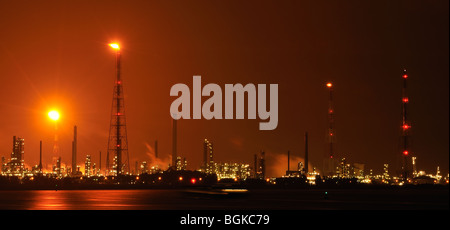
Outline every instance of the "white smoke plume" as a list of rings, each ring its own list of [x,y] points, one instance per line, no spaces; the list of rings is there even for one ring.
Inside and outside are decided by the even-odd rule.
[[[149,144],[146,142],[144,143],[147,148],[146,155],[148,156],[149,160],[147,163],[147,164],[149,167],[150,168],[154,166],[156,167],[156,166],[160,169],[165,170],[168,168],[172,161],[172,158],[170,154],[159,154],[158,159],[155,155],[155,151],[153,147]],[[161,158],[161,155],[163,155],[166,157]]]

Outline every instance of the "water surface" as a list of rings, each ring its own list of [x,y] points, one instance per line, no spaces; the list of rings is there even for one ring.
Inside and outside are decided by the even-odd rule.
[[[234,197],[227,196],[187,193],[182,190],[149,190],[34,190],[0,191],[0,209],[5,210],[211,210],[287,210],[337,210],[341,209],[352,210],[374,210],[387,209],[391,210],[438,209],[449,209],[449,197],[448,189],[432,190],[311,190],[262,190],[250,191],[247,195]]]

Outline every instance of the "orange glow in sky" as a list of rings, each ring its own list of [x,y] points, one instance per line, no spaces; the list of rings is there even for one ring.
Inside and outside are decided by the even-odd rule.
[[[235,110],[232,119],[182,119],[178,121],[177,146],[179,156],[188,161],[187,170],[196,170],[203,165],[203,143],[205,138],[214,143],[214,161],[253,164],[255,155],[264,150],[266,155],[266,177],[278,177],[286,174],[287,159],[286,150],[300,158],[304,156],[303,133],[307,131],[311,136],[308,145],[315,153],[311,155],[309,164],[322,168],[324,156],[328,156],[325,140],[330,137],[326,116],[337,110],[335,125],[339,140],[334,157],[362,163],[376,173],[383,173],[383,164],[397,165],[396,155],[389,153],[393,146],[398,146],[402,128],[402,106],[406,103],[411,118],[407,125],[422,124],[407,128],[416,140],[410,154],[419,157],[421,170],[434,172],[438,161],[442,173],[448,172],[449,153],[448,66],[448,1],[428,3],[409,1],[404,6],[397,4],[387,7],[382,3],[369,4],[361,3],[362,8],[335,1],[325,5],[311,1],[293,4],[272,4],[268,1],[252,1],[244,3],[222,2],[218,5],[209,1],[171,3],[166,1],[141,1],[131,4],[127,1],[118,1],[111,5],[100,1],[27,1],[27,6],[10,0],[0,15],[1,32],[0,43],[0,63],[2,86],[0,92],[0,158],[11,159],[12,137],[17,136],[26,139],[24,158],[29,167],[39,164],[41,139],[43,171],[52,171],[54,159],[62,158],[62,165],[71,165],[74,129],[77,125],[77,163],[83,173],[86,155],[91,155],[93,162],[105,169],[111,118],[117,111],[112,110],[114,86],[122,84],[128,139],[129,163],[153,162],[163,170],[167,169],[172,157],[172,120],[169,110],[174,98],[169,93],[172,86],[179,83],[189,85],[191,113],[194,100],[202,105],[215,95],[194,97],[192,79],[195,74],[202,77],[201,90],[208,84],[279,84],[278,125],[275,131],[265,132],[258,130],[258,119],[236,119]],[[367,120],[378,132],[356,133]],[[55,134],[58,134],[59,155],[53,155]],[[117,78],[116,54],[120,54],[120,82]],[[329,93],[333,96],[333,112],[329,111]],[[406,75],[408,85],[407,92],[401,94]],[[386,22],[394,28],[403,28],[399,30],[385,29]],[[366,9],[384,14],[365,14]],[[244,109],[249,100],[245,93]],[[190,176],[182,181],[190,184]],[[235,96],[232,109],[236,109]],[[159,153],[155,157],[155,144]],[[339,82],[336,89],[333,82]],[[125,119],[121,111],[119,117]]]

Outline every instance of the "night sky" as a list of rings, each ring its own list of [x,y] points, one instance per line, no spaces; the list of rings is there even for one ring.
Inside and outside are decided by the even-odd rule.
[[[214,143],[215,161],[253,163],[253,155],[265,150],[267,156],[268,176],[279,176],[287,169],[286,154],[289,149],[295,162],[304,156],[304,132],[309,132],[310,164],[321,170],[326,148],[328,93],[324,83],[333,81],[337,158],[345,157],[349,163],[365,163],[366,173],[371,169],[380,174],[385,163],[389,163],[391,173],[396,176],[401,164],[400,146],[402,70],[407,68],[412,136],[411,156],[416,156],[418,169],[434,174],[438,165],[445,176],[449,171],[449,1],[152,1],[0,1],[0,156],[10,157],[13,135],[25,138],[25,163],[30,167],[39,163],[39,140],[44,142],[44,165],[51,165],[54,129],[46,114],[53,107],[60,111],[59,131],[62,162],[70,166],[73,125],[78,125],[78,164],[82,166],[88,153],[96,163],[102,150],[103,168],[106,154],[114,81],[114,53],[107,44],[118,41],[121,47],[130,161],[133,170],[135,161],[150,161],[154,142],[158,140],[159,154],[164,162],[171,153],[171,120],[169,109],[174,98],[168,94],[175,83],[185,83],[192,89],[192,75],[202,75],[202,84],[217,83],[224,89],[224,84],[278,84],[279,96],[278,127],[271,131],[259,131],[259,120],[179,120],[178,125],[178,154],[188,159],[188,169],[197,169],[203,162],[203,139],[208,138]]]

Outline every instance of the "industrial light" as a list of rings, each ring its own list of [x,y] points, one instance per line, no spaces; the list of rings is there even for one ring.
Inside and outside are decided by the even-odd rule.
[[[59,112],[55,110],[53,110],[48,113],[49,118],[55,121],[59,120],[60,116]]]
[[[118,44],[116,43],[112,43],[108,45],[114,49],[119,50],[120,48]]]

